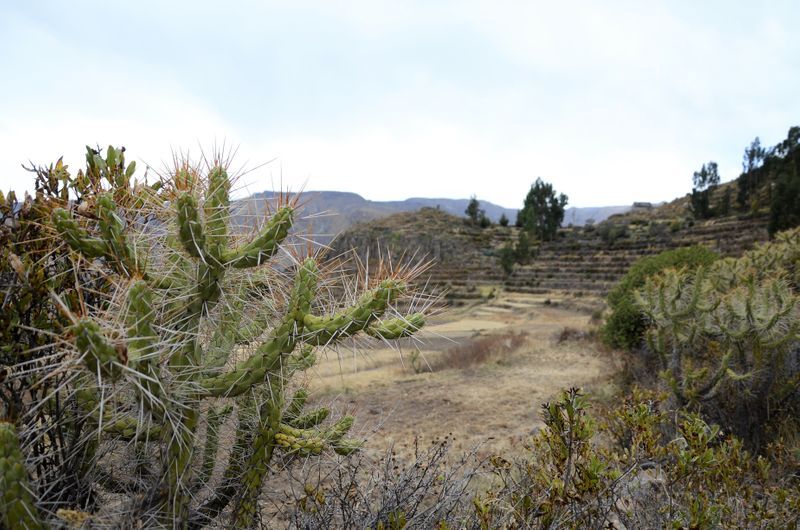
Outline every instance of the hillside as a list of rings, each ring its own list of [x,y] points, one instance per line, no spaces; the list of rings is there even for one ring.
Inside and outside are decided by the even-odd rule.
[[[400,201],[370,201],[355,193],[331,191],[309,191],[298,194],[299,201],[302,206],[302,214],[296,225],[295,231],[301,234],[313,234],[315,240],[323,244],[329,244],[337,234],[342,233],[355,224],[381,218],[403,212],[412,212],[424,208],[437,208],[444,212],[457,217],[463,217],[470,199],[424,198],[415,197]],[[275,202],[277,195],[271,192],[262,192],[234,202],[234,210],[238,224],[248,225],[248,219],[257,219],[267,207]],[[598,223],[612,215],[630,210],[630,206],[609,206],[611,207],[568,208],[565,213],[564,224],[582,225],[590,219]],[[503,214],[513,223],[516,218],[517,210],[500,206],[487,201],[481,201],[481,207],[495,224]]]
[[[510,276],[503,273],[499,259],[500,249],[516,241],[518,228],[494,226],[483,229],[440,210],[428,208],[415,212],[398,214],[354,226],[333,243],[336,254],[355,248],[362,260],[390,252],[393,257],[415,254],[434,260],[429,279],[434,285],[448,292],[448,299],[455,304],[485,296],[494,288],[503,287],[506,291],[540,295],[605,295],[639,257],[683,246],[702,244],[724,255],[737,256],[767,238],[767,215],[736,216],[696,221],[686,216],[678,200],[657,207],[637,209],[594,226],[560,228],[557,240],[541,244],[526,265],[516,264]]]

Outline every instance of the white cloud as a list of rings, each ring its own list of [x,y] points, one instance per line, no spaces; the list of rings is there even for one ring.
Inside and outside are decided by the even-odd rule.
[[[0,85],[0,188],[30,186],[30,177],[19,169],[20,162],[47,163],[63,153],[74,169],[83,163],[83,144],[125,144],[131,157],[157,164],[170,159],[172,149],[208,147],[217,139],[240,146],[241,159],[252,166],[279,156],[279,161],[246,176],[250,192],[276,187],[353,190],[373,199],[401,199],[412,195],[466,197],[472,194],[508,206],[519,206],[532,180],[541,175],[581,206],[665,200],[689,190],[692,171],[711,158],[718,161],[724,178],[736,177],[742,148],[758,133],[766,145],[779,141],[800,109],[794,90],[800,83],[799,48],[792,36],[791,9],[747,10],[737,6],[688,3],[586,2],[356,2],[303,2],[291,4],[240,2],[221,10],[217,2],[193,4],[143,2],[126,11],[106,5],[96,17],[89,1],[71,9],[50,7],[49,16],[11,15],[0,22],[0,46],[13,52],[0,59],[7,81]],[[79,30],[98,23],[102,29],[93,41]],[[127,25],[116,40],[104,20]]]

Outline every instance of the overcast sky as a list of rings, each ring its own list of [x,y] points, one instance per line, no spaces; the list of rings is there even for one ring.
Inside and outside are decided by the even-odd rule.
[[[739,174],[742,150],[757,134],[769,146],[784,138],[789,126],[800,124],[800,2],[664,1],[527,2],[363,1],[278,2],[256,1],[0,1],[0,188],[31,188],[31,178],[19,165],[30,160],[44,164],[62,155],[74,170],[82,164],[84,145],[125,145],[131,158],[161,168],[174,150],[207,148],[224,141],[239,148],[238,162],[251,167],[276,159],[246,176],[239,195],[278,187],[353,191],[376,201],[414,196],[463,198],[472,195],[509,207],[519,207],[531,183],[540,175],[570,197],[570,205],[593,206],[672,199],[690,190],[692,172],[707,160],[717,160],[724,181]]]

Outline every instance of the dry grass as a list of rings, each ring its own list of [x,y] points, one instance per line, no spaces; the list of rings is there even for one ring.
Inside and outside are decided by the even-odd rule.
[[[485,363],[490,360],[504,357],[514,353],[528,341],[528,334],[524,332],[516,332],[510,331],[500,334],[494,334],[477,338],[450,348],[446,350],[436,359],[430,363],[431,370],[435,371],[447,369],[461,369]]]

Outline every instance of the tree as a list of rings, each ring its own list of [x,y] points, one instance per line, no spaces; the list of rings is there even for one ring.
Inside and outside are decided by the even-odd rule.
[[[562,193],[557,195],[551,184],[544,182],[541,178],[537,178],[526,197],[523,208],[518,215],[518,220],[525,231],[541,240],[553,240],[563,220],[568,197]]]
[[[742,173],[738,180],[738,189],[737,202],[741,210],[746,210],[752,208],[760,186],[764,171],[762,169],[768,155],[768,151],[761,146],[759,137],[756,137],[744,151],[742,162]]]
[[[465,211],[465,213],[474,224],[478,224],[482,216],[486,216],[484,210],[480,208],[480,203],[477,199],[475,195],[473,195]]]
[[[719,185],[720,179],[718,171],[718,166],[716,162],[711,161],[702,166],[700,170],[693,173],[693,188],[691,198],[691,209],[695,216],[699,218],[710,218],[714,213],[710,207],[710,193]]]
[[[509,220],[507,216],[503,213],[500,218],[499,220],[499,224],[504,227],[507,227],[509,223]]]
[[[763,164],[766,154],[766,150],[761,145],[759,136],[758,138],[757,136],[745,150],[743,155],[742,168],[743,173],[748,173],[759,167]]]

